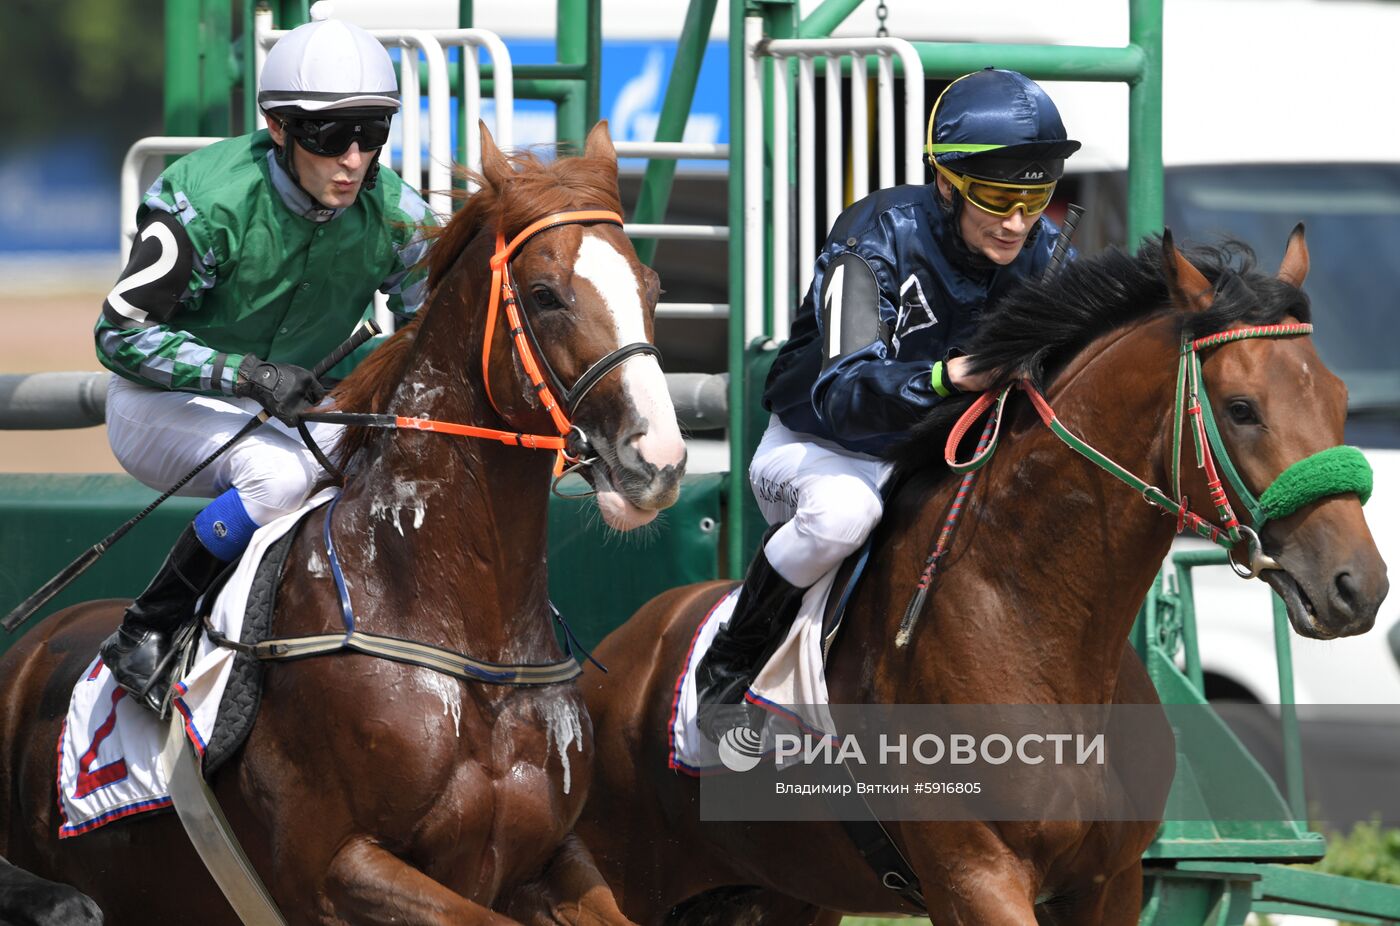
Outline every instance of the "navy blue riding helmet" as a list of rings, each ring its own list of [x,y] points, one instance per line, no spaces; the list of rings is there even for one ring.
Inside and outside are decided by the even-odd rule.
[[[932,169],[933,161],[956,173],[996,182],[1038,184],[1057,181],[1063,173],[1065,159],[1080,148],[1080,141],[1069,140],[1056,105],[1039,85],[1018,72],[990,67],[964,75],[951,83],[938,98],[930,115],[924,151]]]

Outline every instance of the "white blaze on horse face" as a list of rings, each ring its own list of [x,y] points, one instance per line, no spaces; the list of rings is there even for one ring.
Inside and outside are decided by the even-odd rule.
[[[578,276],[588,280],[599,293],[613,320],[618,346],[647,341],[644,313],[637,276],[628,260],[606,239],[596,234],[584,232],[573,271]],[[682,463],[686,453],[659,361],[652,355],[639,355],[628,359],[621,367],[623,390],[638,414],[647,424],[647,430],[637,442],[637,450],[644,460],[659,468]]]

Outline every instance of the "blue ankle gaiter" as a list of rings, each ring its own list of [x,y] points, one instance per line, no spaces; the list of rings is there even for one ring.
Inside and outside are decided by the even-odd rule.
[[[199,513],[194,520],[196,534],[205,547],[217,557],[226,562],[234,561],[244,552],[258,526],[248,515],[237,489],[230,488]]]

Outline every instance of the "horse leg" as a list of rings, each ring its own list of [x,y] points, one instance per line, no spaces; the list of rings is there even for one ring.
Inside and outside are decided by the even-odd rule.
[[[741,923],[747,926],[839,926],[844,915],[816,907],[791,897],[763,888],[747,886],[733,886],[713,889],[688,900],[672,909],[664,920],[664,926],[730,926]]]
[[[459,895],[365,837],[348,842],[335,856],[325,876],[323,913],[346,926],[378,926],[388,923],[429,926],[523,926],[519,922],[496,913]]]
[[[1046,922],[1055,926],[1132,926],[1140,921],[1143,889],[1142,864],[1138,861],[1124,870],[1067,901],[1051,901],[1044,908]]]
[[[529,926],[559,924],[575,926],[631,926],[632,922],[619,910],[615,897],[597,868],[591,855],[576,834],[569,832],[548,863],[540,879],[522,888],[507,907],[510,914]]]
[[[94,901],[71,887],[44,879],[12,865],[0,857],[0,922],[9,926],[78,926],[83,923],[98,926],[103,922],[103,914]]]
[[[979,827],[956,829],[962,838],[940,842],[930,839],[911,841],[906,850],[913,870],[922,887],[929,919],[938,926],[1036,926],[1037,920],[1033,899],[1038,888],[1027,865],[988,829]]]
[[[926,893],[930,922],[941,926],[1037,926],[1035,907],[1019,886],[1013,883],[980,876],[970,875],[959,878],[958,883]]]

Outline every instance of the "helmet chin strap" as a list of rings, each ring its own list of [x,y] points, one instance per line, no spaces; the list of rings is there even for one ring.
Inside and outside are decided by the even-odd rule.
[[[962,234],[960,220],[965,204],[964,197],[957,189],[951,190],[951,199],[945,199],[935,180],[935,199],[940,211],[951,225],[953,246],[953,260],[964,270],[981,274],[997,270],[1001,266],[969,245]],[[1033,221],[1022,247],[1030,247],[1038,237],[1040,230],[1039,215]]]
[[[375,186],[380,167],[380,156],[383,149],[381,148],[375,150],[369,167],[362,182],[362,190],[372,190]]]
[[[960,219],[965,205],[961,193],[952,189],[951,199],[945,199],[941,191],[935,186],[935,199],[941,212],[950,226],[950,236],[953,246],[952,260],[963,270],[975,274],[985,274],[995,270],[997,265],[984,255],[973,249],[966,241],[961,230]]]
[[[291,149],[295,141],[285,128],[285,120],[279,120],[283,126],[283,143],[275,146],[277,150],[276,159],[278,163],[301,191],[307,195],[311,200],[323,209],[330,210],[337,208],[329,206],[322,202],[302,184],[291,153]],[[372,190],[375,186],[380,167],[380,158],[383,148],[374,150],[370,165],[362,181],[362,190]]]

